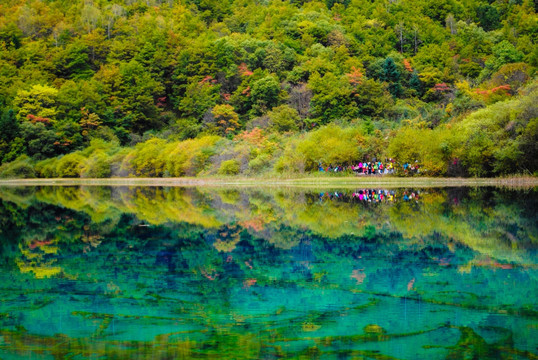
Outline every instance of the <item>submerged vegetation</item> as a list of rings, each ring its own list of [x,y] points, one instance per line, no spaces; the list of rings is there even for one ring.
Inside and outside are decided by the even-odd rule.
[[[106,178],[116,176],[176,177],[180,176],[284,174],[316,171],[318,164],[343,166],[366,160],[393,158],[400,163],[419,161],[423,176],[494,176],[510,174],[535,174],[538,170],[538,86],[535,75],[538,62],[536,2],[530,0],[498,1],[423,0],[410,2],[377,0],[276,1],[226,0],[62,1],[6,0],[0,6],[0,178],[61,177]]]

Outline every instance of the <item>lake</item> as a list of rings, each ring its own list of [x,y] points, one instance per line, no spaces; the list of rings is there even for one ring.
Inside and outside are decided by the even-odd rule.
[[[311,189],[256,187],[152,187],[44,186],[40,187],[0,187],[0,359],[126,359],[227,358],[234,359],[319,358],[326,359],[538,359],[538,188],[516,189],[494,187]]]

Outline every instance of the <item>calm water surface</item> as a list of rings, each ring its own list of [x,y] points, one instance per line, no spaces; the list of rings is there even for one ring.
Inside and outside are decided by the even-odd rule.
[[[243,358],[266,359],[287,358],[360,359],[538,359],[538,189],[513,190],[489,188],[324,190],[109,187],[23,187],[0,189],[0,359],[108,359]]]

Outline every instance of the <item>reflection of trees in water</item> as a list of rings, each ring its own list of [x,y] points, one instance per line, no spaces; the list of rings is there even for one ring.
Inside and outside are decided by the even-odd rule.
[[[307,229],[325,237],[336,238],[346,235],[367,235],[372,227],[376,229],[387,227],[402,234],[408,239],[439,233],[491,256],[520,261],[512,249],[534,248],[532,234],[537,232],[535,215],[538,201],[531,190],[517,192],[484,188],[459,188],[414,190],[410,189],[383,190],[384,200],[375,204],[380,206],[358,206],[374,203],[356,200],[360,190],[345,191],[339,190],[323,192],[323,199],[329,199],[332,195],[332,201],[319,201],[320,192],[293,190],[250,189],[182,188],[43,187],[32,190],[2,189],[0,196],[19,204],[37,203],[37,200],[88,214],[88,224],[114,227],[124,214],[133,214],[139,219],[141,227],[145,224],[165,224],[171,222],[184,222],[201,225],[207,228],[218,228],[226,224],[235,223],[265,238],[270,241],[282,226],[294,229]],[[233,241],[218,243],[222,247],[233,247]],[[409,198],[415,193],[414,201],[402,201],[406,192]],[[393,191],[395,200],[388,202],[388,197]],[[284,245],[297,242],[277,240]],[[32,222],[41,215],[27,217]]]
[[[371,189],[366,188],[362,189],[358,189],[354,191],[328,191],[319,193],[319,201],[335,200],[350,203],[361,203],[365,204],[372,203],[392,203],[398,201],[418,201],[420,197],[421,192],[420,190],[406,189]]]
[[[486,189],[460,190],[456,189],[440,190],[381,190],[385,195],[393,191],[396,199],[403,199],[404,194],[420,194],[420,200],[398,205],[390,208],[374,209],[357,207],[353,200],[358,191],[328,191],[323,194],[345,194],[335,198],[339,200],[318,205],[320,192],[256,190],[223,190],[211,188],[163,188],[43,187],[35,190],[36,198],[43,202],[58,205],[88,214],[95,223],[109,222],[112,227],[124,213],[133,214],[144,223],[155,224],[182,221],[214,228],[236,221],[258,232],[270,223],[283,223],[291,227],[308,228],[324,236],[335,237],[351,233],[358,234],[365,224],[378,228],[388,223],[398,231],[401,225],[409,236],[422,235],[426,232],[430,233],[436,222],[445,226],[463,226],[468,222],[485,223],[487,226],[472,226],[476,237],[484,237],[480,232],[481,228],[487,228],[487,233],[492,233],[491,228],[499,227],[499,238],[520,242],[529,240],[524,233],[527,227],[535,223],[536,198],[532,193]],[[1,197],[7,199],[13,198],[16,203],[36,202],[32,193],[26,196],[18,194],[18,190],[2,189]],[[413,228],[400,221],[407,218],[413,224]],[[442,226],[435,231],[444,230]]]
[[[321,334],[343,318],[382,312],[380,300],[420,302],[447,309],[460,308],[479,314],[503,314],[536,320],[536,310],[523,299],[532,299],[533,286],[524,289],[516,284],[536,284],[534,271],[536,224],[536,194],[487,189],[469,190],[468,194],[457,191],[423,191],[419,201],[396,201],[369,207],[344,198],[320,202],[318,192],[252,190],[244,192],[225,190],[159,188],[155,189],[43,188],[30,193],[1,190],[2,237],[8,240],[0,244],[0,253],[13,283],[22,285],[14,289],[33,298],[26,309],[35,311],[61,300],[65,294],[55,289],[55,278],[97,283],[91,294],[107,301],[133,302],[146,314],[82,313],[73,316],[99,322],[100,332],[92,338],[81,339],[36,336],[24,331],[3,331],[4,341],[28,349],[50,348],[61,340],[75,352],[102,354],[109,350],[121,357],[138,352],[150,358],[149,346],[167,356],[197,353],[209,355],[239,347],[245,349],[245,357],[259,357],[264,354],[283,356],[333,355],[383,358],[382,354],[333,345],[392,341],[400,336],[414,338],[422,333],[455,329],[452,325],[433,323],[417,332],[373,331],[360,327],[346,337],[341,334]],[[344,300],[341,307],[311,308],[303,314],[287,307],[250,314],[240,306],[245,293],[262,305],[270,288],[288,292],[303,289],[317,295],[336,290],[346,294],[359,294],[364,301],[356,306]],[[208,329],[204,336],[197,331],[183,335],[169,333],[161,335],[152,342],[105,341],[112,319],[131,322],[133,326],[162,322],[183,323]],[[531,357],[510,344],[487,341],[475,329],[457,328],[461,332],[460,343],[448,349],[449,358],[457,358],[458,351],[474,357],[496,351],[500,358]],[[59,271],[43,275],[50,284],[48,291],[28,295],[23,284],[32,276],[14,271],[17,260],[28,262],[33,253],[41,256],[43,266],[58,267]],[[21,324],[10,316],[16,311],[11,309],[0,316],[1,328]],[[285,347],[282,343],[300,344],[306,339],[319,345]],[[156,309],[165,309],[177,315],[147,315]],[[505,289],[507,283],[515,285],[510,296]],[[322,305],[328,301],[325,295],[316,300]],[[460,291],[471,286],[467,295]]]

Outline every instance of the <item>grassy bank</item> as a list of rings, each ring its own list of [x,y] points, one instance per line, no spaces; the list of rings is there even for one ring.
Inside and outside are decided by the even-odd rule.
[[[385,176],[368,176],[346,177],[318,176],[301,176],[299,177],[278,177],[268,178],[246,177],[191,177],[169,178],[138,178],[74,179],[63,178],[49,179],[18,179],[0,180],[0,186],[135,186],[244,186],[249,187],[253,186],[280,187],[309,187],[326,188],[337,187],[342,188],[375,187],[391,188],[400,187],[443,187],[466,186],[494,186],[527,188],[538,187],[538,177],[473,178],[432,178],[422,177],[404,178]]]

